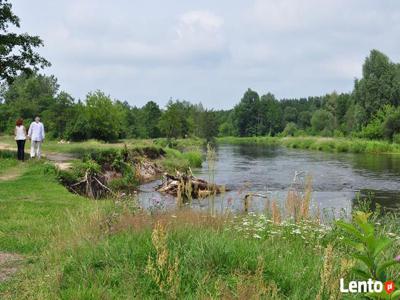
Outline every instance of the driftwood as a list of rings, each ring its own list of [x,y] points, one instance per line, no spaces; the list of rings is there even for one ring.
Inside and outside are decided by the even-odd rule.
[[[84,195],[90,198],[97,199],[101,198],[109,194],[114,195],[114,192],[108,187],[107,187],[105,183],[106,181],[104,176],[96,174],[94,174],[88,170],[87,170],[83,179],[80,181],[69,186],[68,187],[69,190],[77,194]]]
[[[197,178],[192,175],[191,171],[188,173],[184,173],[176,172],[176,175],[173,175],[166,173],[163,176],[162,183],[155,188],[159,192],[171,195],[179,198],[186,199],[190,199],[203,198],[214,194],[218,194],[225,191],[225,187],[208,182],[200,178]]]

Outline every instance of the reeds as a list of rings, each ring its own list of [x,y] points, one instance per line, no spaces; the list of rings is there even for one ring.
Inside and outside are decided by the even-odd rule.
[[[310,209],[312,197],[312,177],[307,175],[304,183],[302,183],[298,178],[298,173],[288,191],[285,202],[283,206],[279,205],[277,200],[270,201],[270,200],[267,196],[264,205],[264,214],[268,216],[272,219],[275,224],[279,224],[284,219],[292,220],[296,223],[304,220],[308,220],[312,219],[319,223],[320,221],[320,215],[319,208],[315,211],[314,215],[311,215]]]
[[[325,249],[323,265],[320,275],[320,288],[318,293],[316,297],[317,300],[327,299],[332,300],[337,300],[342,298],[342,293],[340,292],[340,288],[339,284],[341,278],[344,278],[348,275],[354,264],[354,262],[350,260],[343,258],[341,259],[339,264],[336,264],[337,259],[332,244],[328,244],[328,245]]]
[[[161,222],[157,222],[154,227],[151,237],[152,243],[156,251],[156,257],[154,258],[149,254],[145,271],[157,285],[161,293],[171,299],[176,299],[178,295],[180,280],[178,272],[179,264],[179,259],[175,256],[173,259],[168,250],[168,237],[166,227]]]

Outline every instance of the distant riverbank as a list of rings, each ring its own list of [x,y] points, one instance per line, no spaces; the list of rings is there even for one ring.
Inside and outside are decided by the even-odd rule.
[[[384,153],[400,154],[400,144],[396,144],[383,141],[377,141],[361,139],[335,138],[317,137],[268,137],[221,137],[216,140],[220,143],[235,144],[253,144],[276,145],[284,146],[290,148],[315,150],[319,151],[334,152],[363,153],[382,154]]]

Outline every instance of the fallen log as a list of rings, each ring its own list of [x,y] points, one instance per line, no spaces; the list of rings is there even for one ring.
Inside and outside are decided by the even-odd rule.
[[[181,173],[177,171],[175,175],[164,173],[161,184],[156,187],[156,191],[174,196],[179,198],[186,199],[191,199],[204,198],[211,195],[220,193],[226,191],[224,186],[214,184],[210,183],[203,179],[197,178],[190,173]]]
[[[96,174],[90,171],[91,170],[86,170],[85,174],[83,179],[75,183],[68,186],[67,187],[69,190],[77,194],[86,196],[93,199],[98,199],[104,197],[108,194],[115,195],[115,194],[105,183],[106,181],[104,176],[100,174]]]

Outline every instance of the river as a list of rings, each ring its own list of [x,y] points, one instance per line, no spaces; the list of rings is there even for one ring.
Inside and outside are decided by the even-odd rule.
[[[243,201],[244,195],[250,192],[265,195],[284,204],[288,189],[292,183],[296,173],[300,174],[297,181],[302,182],[306,176],[311,176],[313,184],[312,203],[322,211],[351,211],[358,198],[370,197],[373,207],[378,204],[388,209],[400,209],[400,155],[332,153],[293,149],[289,149],[282,147],[258,145],[219,145],[216,150],[216,159],[211,171],[206,160],[201,168],[193,171],[195,175],[208,180],[214,178],[215,183],[226,185],[229,191],[213,200],[213,204],[217,210],[226,210],[239,211],[243,210]],[[161,195],[153,190],[157,182],[153,182],[142,186],[139,198],[142,205],[147,208],[162,206],[175,206],[175,200],[171,197]],[[253,197],[250,209],[256,211],[264,209],[265,205],[265,198]],[[209,209],[210,200],[193,200],[192,206],[202,209]]]

